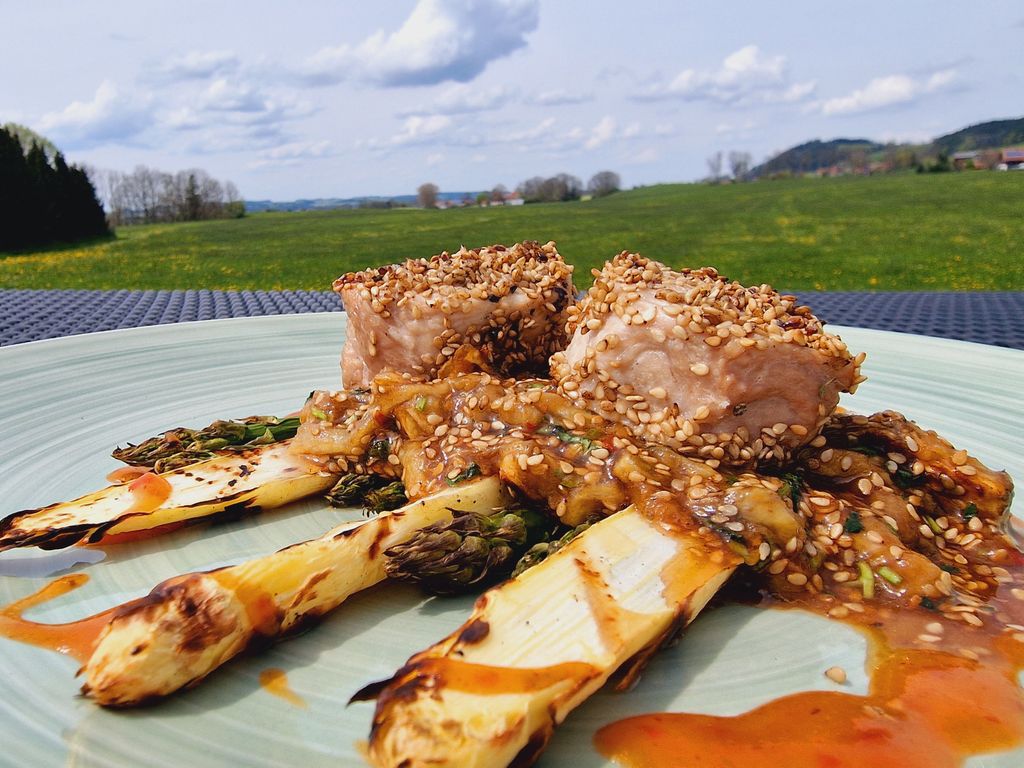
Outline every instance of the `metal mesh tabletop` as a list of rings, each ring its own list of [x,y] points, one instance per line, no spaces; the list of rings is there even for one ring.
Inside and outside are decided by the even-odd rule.
[[[340,301],[332,292],[304,291],[234,291],[180,290],[176,291],[0,290],[0,346],[90,332],[188,321],[265,315],[341,311]],[[955,292],[797,292],[801,301],[812,306],[819,317],[830,323],[943,337],[1024,349],[1024,292],[959,293]]]

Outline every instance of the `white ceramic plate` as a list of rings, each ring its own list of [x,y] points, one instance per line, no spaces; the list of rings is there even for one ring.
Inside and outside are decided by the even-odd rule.
[[[386,584],[350,599],[318,628],[260,655],[234,661],[197,688],[151,708],[122,712],[103,711],[78,696],[73,660],[0,638],[0,764],[14,766],[332,766],[361,764],[354,744],[367,735],[373,704],[344,705],[364,683],[387,677],[414,652],[447,634],[467,616],[471,599],[422,600],[412,588]],[[174,426],[201,426],[219,417],[290,413],[313,388],[337,388],[344,315],[320,314],[201,322],[91,334],[0,349],[0,514],[70,498],[104,485],[104,476],[118,464],[108,456],[113,445],[143,438]],[[596,729],[609,721],[642,712],[672,710],[734,715],[782,694],[831,687],[822,670],[839,664],[852,676],[848,691],[866,693],[862,638],[839,624],[803,614],[732,607],[703,614],[677,647],[659,655],[637,687],[627,694],[600,693],[574,713],[556,734],[540,765],[585,768],[606,764],[590,743]],[[992,467],[1003,468],[1024,482],[1021,435],[1024,430],[1024,353],[952,341],[850,328],[838,330],[852,349],[868,351],[867,382],[845,406],[863,413],[892,407],[945,435]],[[245,521],[179,533],[144,543],[109,548],[105,561],[82,567],[92,577],[85,587],[28,614],[43,622],[69,621],[140,595],[168,576],[246,559],[318,535],[348,515],[312,500]],[[0,605],[39,589],[55,569],[67,568],[69,555],[27,550],[0,554]],[[260,689],[257,675],[267,667],[281,667],[308,707],[297,707]],[[1024,751],[974,758],[970,765],[1007,768],[1024,764]]]

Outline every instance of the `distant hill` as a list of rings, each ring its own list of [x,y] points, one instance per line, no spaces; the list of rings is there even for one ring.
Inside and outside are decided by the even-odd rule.
[[[942,152],[948,155],[958,152],[979,149],[997,148],[1017,144],[1024,144],[1024,118],[986,121],[936,138],[930,142],[918,145],[908,144],[885,144],[866,139],[853,139],[839,138],[828,141],[814,140],[793,147],[784,151],[752,169],[750,174],[753,178],[784,173],[798,175],[814,172],[847,162],[855,152],[862,152],[869,156],[900,149],[911,150],[920,158],[935,156]]]
[[[1017,144],[1024,144],[1024,117],[1020,118],[991,121],[970,126],[955,132],[934,139],[932,143],[936,150],[951,154],[955,152],[1002,147]]]
[[[347,208],[372,207],[383,207],[389,202],[403,206],[414,206],[417,201],[417,195],[413,194],[390,196],[367,196],[347,198],[334,198],[300,199],[289,201],[255,200],[245,200],[246,212],[251,213],[269,211],[284,211],[329,210]],[[479,192],[438,192],[438,199],[457,202],[467,198],[474,201]]]
[[[881,150],[884,146],[867,139],[853,139],[839,138],[828,141],[814,140],[790,148],[751,170],[751,175],[756,176],[770,175],[782,172],[797,174],[808,173],[846,161],[854,150],[863,150],[869,153]]]

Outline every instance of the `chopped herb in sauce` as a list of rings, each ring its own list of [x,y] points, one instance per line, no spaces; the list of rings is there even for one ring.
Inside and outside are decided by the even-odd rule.
[[[874,597],[875,587],[875,577],[869,565],[864,561],[858,561],[859,578],[858,581],[860,582],[863,595],[866,599],[870,599]]]
[[[903,580],[902,576],[887,566],[883,566],[878,569],[878,575],[893,585],[899,585]]]
[[[460,483],[480,475],[481,473],[480,467],[475,463],[471,463],[463,470],[454,476],[446,477],[446,481],[449,486],[454,486]]]
[[[846,533],[860,533],[863,529],[863,524],[861,520],[859,512],[856,510],[851,510],[846,520],[843,525],[843,528]]]
[[[594,439],[575,434],[552,422],[548,422],[537,429],[536,433],[542,435],[551,435],[555,436],[563,443],[580,445],[584,452],[588,452],[599,446]]]

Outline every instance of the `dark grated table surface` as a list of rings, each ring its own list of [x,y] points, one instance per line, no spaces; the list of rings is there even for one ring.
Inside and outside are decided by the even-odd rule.
[[[236,291],[184,290],[174,291],[0,290],[0,346],[90,332],[189,321],[252,316],[341,311],[339,299],[332,292],[304,291]],[[1024,350],[1024,292],[961,293],[957,292],[797,292],[799,299],[814,308],[816,314],[828,323],[957,339]]]

